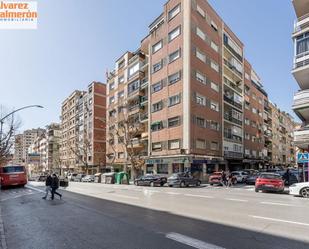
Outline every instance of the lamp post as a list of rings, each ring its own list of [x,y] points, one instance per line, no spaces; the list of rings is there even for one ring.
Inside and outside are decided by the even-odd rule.
[[[44,108],[43,106],[39,105],[28,105],[30,106],[25,106],[15,110],[5,116],[0,119],[0,141],[2,140],[3,124],[5,119],[17,112],[25,109],[32,108]]]

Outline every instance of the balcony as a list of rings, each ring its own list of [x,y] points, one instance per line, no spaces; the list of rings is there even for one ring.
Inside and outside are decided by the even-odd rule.
[[[302,149],[308,149],[309,145],[309,128],[305,128],[303,129],[294,131],[294,140],[295,146],[296,146]]]
[[[148,113],[141,113],[140,116],[140,122],[143,122],[148,121]]]
[[[148,102],[148,96],[141,96],[140,99],[140,105],[146,105]]]
[[[242,143],[242,139],[243,141],[242,137],[235,135],[231,133],[225,131],[224,133],[224,137],[226,141],[236,143]]]
[[[149,82],[149,79],[147,78],[145,78],[141,80],[141,83],[140,88],[143,89],[147,87]]]
[[[298,83],[300,88],[303,90],[309,89],[309,76],[308,78],[309,72],[309,54],[298,58],[296,57],[294,62],[294,66],[292,72],[293,75],[295,79]]]
[[[309,9],[308,0],[294,0],[292,1],[295,11],[296,14],[299,19],[304,16],[308,13],[309,13]]]
[[[242,159],[243,157],[243,153],[231,151],[224,151],[224,157],[228,159]]]
[[[305,91],[300,91],[294,95],[294,103],[292,108],[299,118],[304,122],[309,121],[309,90],[303,90]]]
[[[242,81],[242,74],[241,72],[237,70],[236,66],[231,62],[226,59],[224,59],[224,65],[231,71],[229,72],[233,72],[233,74],[232,75],[228,73],[227,74],[229,77],[238,82],[241,81]],[[234,76],[236,75],[237,77]]]
[[[232,116],[233,115],[229,113],[225,113],[224,115],[224,119],[235,124],[238,124],[236,125],[242,126],[243,122],[242,121],[237,119]]]
[[[233,97],[230,97],[226,95],[224,95],[224,101],[225,101],[230,104],[241,110],[242,110],[242,104],[239,103],[234,100]]]

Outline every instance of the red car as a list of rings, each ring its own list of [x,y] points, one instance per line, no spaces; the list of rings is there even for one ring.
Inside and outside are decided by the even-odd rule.
[[[271,173],[261,173],[257,179],[256,178],[255,187],[255,192],[262,191],[283,192],[284,192],[284,181],[280,175],[279,174]]]
[[[222,173],[220,172],[216,172],[212,173],[209,177],[209,184],[212,185],[216,184],[221,185],[222,185]]]
[[[0,183],[1,187],[4,187],[17,185],[24,186],[26,183],[27,185],[27,175],[26,170],[24,166],[16,165],[10,165],[8,166],[0,167]]]

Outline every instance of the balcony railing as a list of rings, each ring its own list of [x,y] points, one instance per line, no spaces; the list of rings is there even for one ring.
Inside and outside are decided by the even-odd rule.
[[[300,91],[294,95],[294,106],[308,104],[309,107],[309,90],[302,90],[304,91]]]
[[[238,159],[242,159],[243,157],[243,153],[239,152],[229,151],[224,151],[224,156],[227,158]]]
[[[236,135],[232,134],[228,132],[224,132],[224,138],[232,142],[242,142],[243,139],[240,137]]]
[[[229,97],[225,95],[224,96],[224,100],[234,106],[237,107],[237,108],[242,110],[242,105],[236,102],[232,99]]]
[[[230,62],[228,60],[224,59],[224,64],[231,70],[240,78],[242,79],[242,73],[238,71],[234,65]]]
[[[307,14],[303,16],[302,16],[295,21],[294,26],[294,31],[295,33],[300,31],[305,28],[309,26],[309,13]]]
[[[228,114],[224,114],[224,116],[225,120],[229,121],[238,125],[242,125],[243,122],[233,117],[231,116],[233,115]]]
[[[293,69],[297,69],[301,67],[303,67],[309,65],[309,59],[307,59],[294,63],[294,65]]]
[[[148,113],[142,113],[144,114],[140,114],[140,121],[142,122],[148,120]]]

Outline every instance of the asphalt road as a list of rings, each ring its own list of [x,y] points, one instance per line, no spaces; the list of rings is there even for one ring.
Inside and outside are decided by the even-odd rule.
[[[176,188],[158,188],[127,186],[117,186],[81,183],[72,183],[66,191],[60,190],[64,195],[63,200],[41,200],[42,188],[40,184],[32,185],[24,189],[9,189],[0,191],[0,201],[7,249],[24,249],[33,248],[37,249],[66,248],[152,249],[177,249],[188,248],[211,249],[309,249],[309,217],[308,212],[309,200],[285,195],[255,193],[252,187],[245,187],[230,189],[211,187],[182,189]]]

